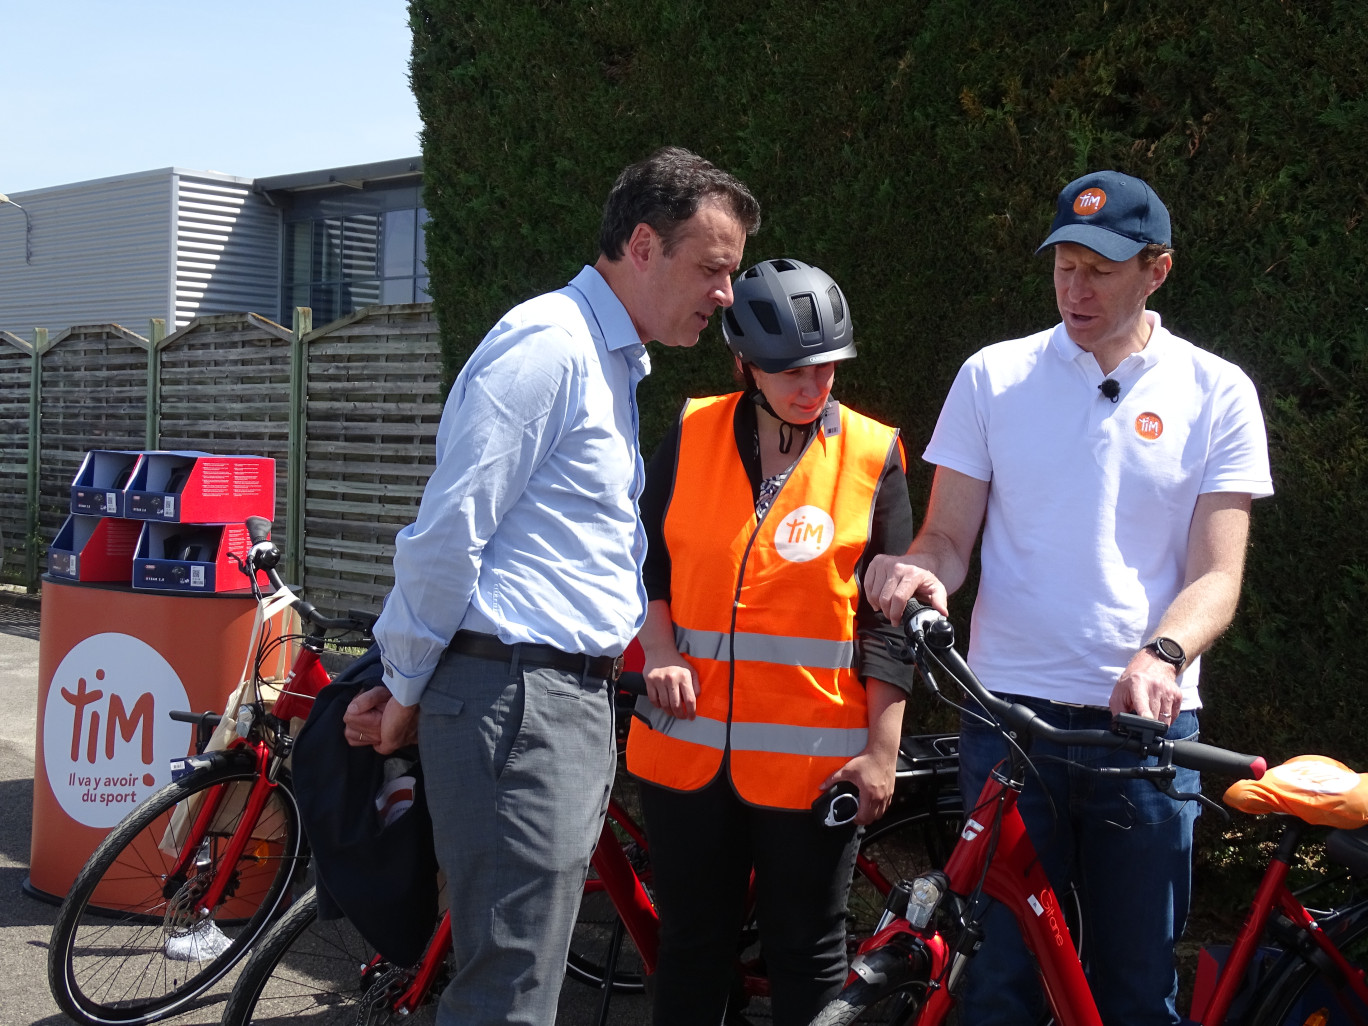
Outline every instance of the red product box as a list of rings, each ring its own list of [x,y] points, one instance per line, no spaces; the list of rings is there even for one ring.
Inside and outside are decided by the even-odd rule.
[[[72,513],[114,517],[125,517],[125,492],[135,473],[141,453],[136,451],[91,450],[86,455],[72,483],[70,505]]]
[[[190,451],[159,451],[143,453],[126,493],[126,516],[130,518],[188,524],[240,524],[252,515],[273,519],[275,514],[275,461],[268,457],[237,455],[219,455]]]
[[[131,583],[133,559],[143,525],[141,521],[73,513],[68,516],[48,552],[48,574],[77,581]]]
[[[249,588],[249,583],[231,554],[245,559],[252,547],[245,524],[168,524],[148,522],[143,524],[132,566],[132,586],[138,589],[201,593],[241,591]],[[264,574],[258,572],[258,582],[269,590],[269,584]]]

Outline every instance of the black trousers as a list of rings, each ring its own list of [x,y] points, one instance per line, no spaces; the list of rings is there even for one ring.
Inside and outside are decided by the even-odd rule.
[[[847,971],[845,909],[860,835],[854,826],[823,827],[811,812],[762,808],[746,804],[734,792],[725,770],[711,784],[697,792],[680,792],[641,782],[642,803],[650,851],[654,896],[660,916],[660,959],[655,981],[654,1026],[717,1026],[722,1020],[735,974],[738,938],[743,924],[750,872],[754,868],[761,947],[770,982],[775,1026],[805,1026],[841,988]]]

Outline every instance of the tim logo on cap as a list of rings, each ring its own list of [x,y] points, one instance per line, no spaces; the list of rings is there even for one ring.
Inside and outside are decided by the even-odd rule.
[[[1073,202],[1073,212],[1080,216],[1087,216],[1095,214],[1102,210],[1107,201],[1107,196],[1101,188],[1091,187],[1080,193]]]

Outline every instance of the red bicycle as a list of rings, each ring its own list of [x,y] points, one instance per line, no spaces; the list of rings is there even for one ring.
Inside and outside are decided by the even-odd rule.
[[[396,967],[377,955],[345,920],[319,921],[313,895],[307,895],[263,936],[236,983],[222,1019],[225,1026],[270,1023],[332,1024],[398,1022],[435,1023],[436,1000],[448,978],[450,935],[444,917],[417,966]],[[591,867],[566,966],[571,977],[602,988],[597,1021],[606,1023],[613,994],[641,991],[656,965],[658,920],[652,899],[649,850],[645,834],[623,799],[612,799]],[[954,734],[904,738],[894,808],[864,836],[851,896],[849,920],[852,943],[871,932],[891,883],[935,865],[950,849],[961,825],[959,795],[953,786],[957,765]],[[768,996],[768,980],[753,953],[754,929],[747,926],[737,939],[737,985],[732,1012],[749,1000]]]
[[[858,948],[845,989],[814,1021],[814,1026],[837,1026],[858,1021],[938,1026],[952,1014],[963,972],[981,937],[986,898],[1002,902],[1013,914],[1035,959],[1054,1020],[1062,1026],[1101,1026],[1097,1010],[1063,915],[1016,808],[1029,762],[1030,738],[1046,739],[1061,744],[1122,748],[1154,759],[1126,773],[1165,788],[1178,765],[1246,779],[1263,775],[1264,760],[1193,742],[1164,740],[1165,724],[1129,715],[1118,716],[1112,730],[1060,730],[1038,720],[1031,710],[989,694],[955,650],[953,627],[934,610],[915,608],[905,616],[909,656],[936,694],[935,671],[951,676],[1019,745],[986,783],[943,870],[929,871],[892,889],[877,932]],[[1368,990],[1363,969],[1368,951],[1368,900],[1353,880],[1368,877],[1368,840],[1364,829],[1331,832],[1325,851],[1327,867],[1313,893],[1292,893],[1287,884],[1288,868],[1303,838],[1305,824],[1292,818],[1268,868],[1249,917],[1216,982],[1214,994],[1197,1013],[1203,1026],[1239,1023],[1249,1026],[1363,1026],[1368,1017]]]
[[[254,517],[247,522],[253,546],[248,554],[234,556],[250,583],[259,607],[234,731],[219,737],[220,749],[203,753],[204,743],[219,721],[218,713],[171,713],[173,718],[199,725],[199,753],[173,764],[173,781],[142,801],[98,846],[72,885],[58,913],[49,947],[48,972],[51,991],[62,1012],[86,1026],[140,1026],[183,1011],[245,956],[252,943],[291,901],[293,884],[301,879],[309,858],[286,763],[293,746],[291,719],[307,715],[315,694],[330,681],[321,661],[327,639],[346,638],[353,644],[367,644],[374,617],[365,612],[329,619],[285,586],[275,571],[281,554],[269,540],[270,522]],[[283,680],[268,680],[266,669],[289,644],[297,644],[292,667]],[[303,634],[288,634],[271,627],[277,616],[292,609],[307,627]],[[273,590],[262,588],[259,574],[268,578]]]

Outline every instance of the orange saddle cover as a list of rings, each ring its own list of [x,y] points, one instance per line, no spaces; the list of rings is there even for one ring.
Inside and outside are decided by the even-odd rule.
[[[1323,756],[1305,755],[1296,757],[1268,770],[1260,780],[1240,780],[1225,791],[1224,800],[1227,805],[1247,813],[1283,813],[1292,815],[1309,823],[1353,830],[1368,823],[1368,774],[1356,773],[1340,762]]]

